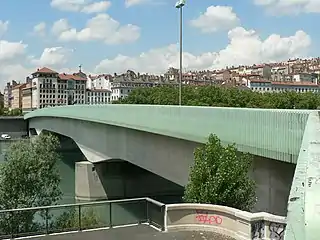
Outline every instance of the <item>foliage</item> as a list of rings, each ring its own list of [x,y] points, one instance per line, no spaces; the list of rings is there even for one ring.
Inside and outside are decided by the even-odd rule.
[[[224,147],[221,143],[220,139],[216,136],[211,134],[208,141],[205,145],[201,146],[195,150],[194,155],[195,162],[191,169],[189,177],[189,181],[185,189],[184,201],[194,203],[204,203],[222,205],[232,207],[246,211],[250,211],[256,201],[255,192],[255,182],[249,178],[249,173],[252,163],[252,157],[251,155],[238,152],[234,145],[228,145]]]
[[[196,87],[192,86],[183,86],[182,91],[182,105],[203,106],[228,107],[255,108],[266,108],[289,109],[317,109],[320,105],[320,94],[311,92],[303,93],[292,92],[272,93],[261,93],[248,90],[243,90],[233,87],[207,86],[200,86]],[[178,105],[178,91],[177,87],[165,86],[164,87],[144,88],[139,88],[132,91],[129,96],[113,103],[124,104],[144,104],[167,105]]]
[[[59,141],[57,137],[49,134],[42,134],[31,141],[27,140],[22,140],[11,144],[5,155],[5,162],[0,167],[0,209],[11,209],[35,207],[40,206],[53,205],[61,198],[62,194],[59,186],[60,182],[60,177],[56,163],[60,160],[60,156],[56,150],[59,146]],[[37,213],[33,211],[21,211],[10,216],[10,221],[4,217],[0,217],[0,228],[6,232],[10,231],[9,221],[19,231],[31,231],[38,227],[34,220],[36,215],[44,216],[44,212]]]
[[[80,212],[75,209],[73,209],[62,213],[59,217],[58,216],[54,222],[54,229],[65,230],[63,231],[70,230],[74,230],[79,228],[79,213]],[[101,221],[98,214],[94,210],[90,208],[85,211],[81,209],[81,228],[84,229],[88,229],[93,228],[100,227],[101,223]]]
[[[9,110],[8,108],[2,108],[0,105],[0,116],[21,116],[23,115],[22,111],[23,110],[18,108]]]

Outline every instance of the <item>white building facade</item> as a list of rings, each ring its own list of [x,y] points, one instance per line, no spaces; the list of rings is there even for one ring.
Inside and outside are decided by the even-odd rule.
[[[34,73],[32,75],[32,86],[34,87],[32,93],[32,108],[40,108],[76,104],[85,104],[86,88],[86,78],[84,77],[82,72],[71,74],[60,74],[48,68],[43,68],[39,69]]]

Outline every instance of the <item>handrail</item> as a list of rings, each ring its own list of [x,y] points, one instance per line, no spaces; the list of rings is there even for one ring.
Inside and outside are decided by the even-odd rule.
[[[162,203],[157,201],[150,198],[128,198],[130,199],[111,200],[106,200],[91,202],[80,203],[70,204],[53,205],[34,207],[24,208],[10,209],[4,210],[0,210],[0,214],[3,213],[7,213],[21,211],[44,210],[49,209],[61,208],[66,207],[71,207],[86,206],[102,204],[113,203],[122,203],[126,202],[139,201],[146,200],[160,207],[166,205]]]
[[[36,207],[0,210],[0,216],[3,215],[3,222],[6,229],[2,232],[0,228],[0,239],[9,236],[13,239],[21,237],[26,237],[26,238],[39,236],[44,234],[47,235],[58,233],[67,233],[71,231],[81,231],[89,229],[112,228],[116,226],[124,226],[132,224],[147,224],[156,228],[160,231],[165,229],[165,204],[162,203],[147,197],[142,198],[136,198],[116,200],[108,200],[70,204],[57,205]],[[44,216],[38,219],[42,229],[38,229],[32,232],[24,228],[19,216],[29,211],[30,211],[33,217],[44,212]],[[126,212],[122,221],[117,216],[117,206],[114,210],[114,206],[118,205],[122,206],[122,203],[129,204],[127,209],[130,213],[131,203],[142,204],[141,214],[126,218]],[[93,221],[93,223],[86,223],[85,217],[86,211],[86,206],[97,207],[104,205],[108,206],[109,210],[101,212],[101,214],[109,214],[101,218],[100,213],[97,213],[97,220]],[[69,216],[67,215],[68,219],[63,219],[56,222],[49,218],[54,215],[49,215],[50,211],[57,209],[63,211],[64,207],[67,211],[68,208],[73,208],[70,217],[71,222],[69,222]],[[123,214],[123,210],[120,210],[119,214]],[[64,216],[63,214],[55,217]],[[62,227],[58,226],[62,223]],[[74,217],[75,222],[72,221]],[[22,229],[19,228],[21,224]],[[135,208],[133,205],[133,211]]]

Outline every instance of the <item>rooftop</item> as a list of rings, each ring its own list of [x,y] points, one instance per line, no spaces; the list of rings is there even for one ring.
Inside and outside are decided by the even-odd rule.
[[[46,67],[42,67],[44,68],[38,69],[37,70],[35,73],[58,73]]]

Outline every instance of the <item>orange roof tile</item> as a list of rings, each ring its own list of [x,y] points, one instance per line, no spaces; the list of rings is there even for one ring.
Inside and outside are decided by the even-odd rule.
[[[88,79],[84,78],[83,78],[75,74],[67,74],[63,73],[58,75],[61,81],[62,80],[70,80],[81,81],[85,81]]]
[[[37,70],[35,73],[58,73],[46,67],[42,67],[44,68],[38,69]]]

